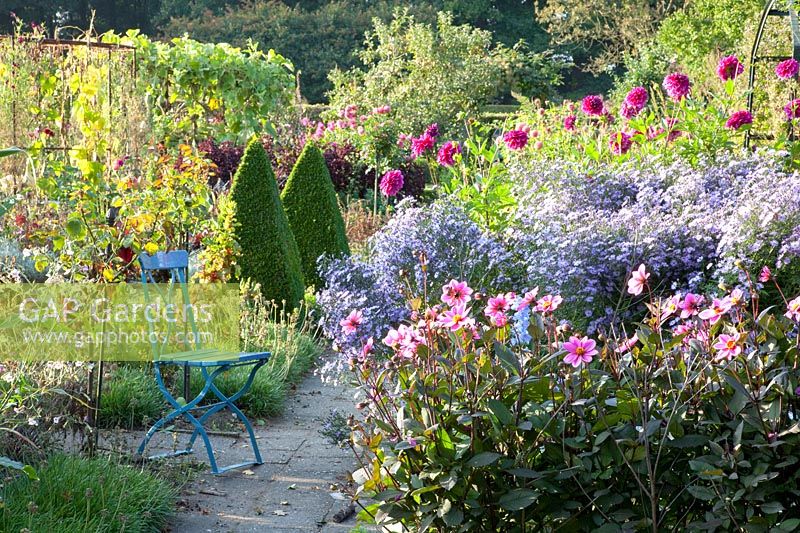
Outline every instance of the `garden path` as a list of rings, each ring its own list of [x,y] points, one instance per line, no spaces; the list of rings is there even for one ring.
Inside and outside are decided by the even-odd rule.
[[[350,531],[356,524],[352,515],[339,524],[333,518],[350,504],[338,491],[347,483],[347,473],[354,469],[355,460],[351,452],[331,444],[318,433],[326,416],[335,408],[343,412],[353,412],[352,391],[344,386],[325,385],[318,376],[307,377],[288,398],[285,413],[282,417],[269,420],[255,428],[260,448],[265,464],[244,470],[230,471],[217,477],[205,471],[187,484],[179,497],[178,510],[168,529],[174,533],[221,532],[261,532],[284,533],[312,532],[327,533]],[[213,436],[218,463],[222,465],[245,461],[251,456],[248,439]],[[193,455],[195,460],[208,462],[201,444]],[[163,441],[160,446],[168,448],[169,442]]]

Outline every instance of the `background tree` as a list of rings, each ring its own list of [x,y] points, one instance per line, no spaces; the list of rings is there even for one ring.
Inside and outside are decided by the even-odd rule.
[[[545,0],[537,10],[537,19],[550,36],[553,44],[564,46],[575,54],[576,63],[595,74],[608,73],[619,70],[624,56],[645,42],[657,31],[659,24],[664,17],[681,7],[683,0]]]

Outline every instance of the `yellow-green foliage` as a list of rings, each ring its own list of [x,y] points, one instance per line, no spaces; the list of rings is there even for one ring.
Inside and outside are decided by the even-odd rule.
[[[293,309],[304,297],[304,283],[298,249],[282,206],[275,177],[263,147],[255,138],[247,147],[232,183],[230,197],[235,205],[235,236],[240,248],[239,264],[241,279],[248,279],[260,284],[264,298],[278,302],[285,301],[287,309]]]
[[[321,150],[309,142],[304,148],[289,177],[281,197],[286,214],[300,252],[301,262],[305,279],[308,283],[319,287],[321,283],[317,270],[317,259],[324,254],[334,255],[349,254],[349,248],[345,232],[345,227],[328,169]]]

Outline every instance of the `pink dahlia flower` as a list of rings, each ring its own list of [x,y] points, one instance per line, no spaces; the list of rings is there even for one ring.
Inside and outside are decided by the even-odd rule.
[[[594,356],[598,354],[596,347],[596,341],[587,337],[580,338],[576,336],[571,336],[568,342],[565,342],[562,347],[568,352],[564,358],[564,362],[571,365],[576,368],[583,363],[590,363]]]
[[[791,58],[781,62],[776,66],[775,71],[777,77],[783,80],[790,80],[794,78],[798,75],[798,71],[800,71],[800,63],[796,60]]]
[[[503,139],[508,148],[512,150],[518,150],[523,148],[527,145],[529,138],[528,132],[522,129],[508,130],[504,135]]]
[[[527,292],[520,298],[516,301],[514,309],[518,312],[527,308],[536,301],[536,297],[540,288],[538,286],[531,290]]]
[[[759,274],[758,279],[759,282],[765,283],[771,280],[772,279],[772,275],[771,271],[767,265],[763,266]]]
[[[705,300],[704,296],[691,293],[687,293],[681,305],[682,312],[681,313],[681,318],[686,319],[699,313],[701,307]]]
[[[718,337],[717,341],[713,346],[718,352],[715,358],[716,361],[731,360],[742,352],[742,348],[739,342],[741,334],[737,333],[733,335],[729,335],[723,334]]]
[[[568,131],[575,131],[577,118],[575,115],[571,114],[564,118],[563,125],[564,129]]]
[[[648,91],[643,87],[633,87],[627,94],[624,100],[624,103],[637,110],[637,113],[646,106],[649,99]]]
[[[512,302],[516,296],[510,293],[508,294],[502,294],[489,298],[484,312],[486,316],[491,317],[503,315],[510,310]]]
[[[435,144],[435,138],[427,134],[423,134],[423,135],[417,138],[413,138],[411,141],[412,145],[411,152],[412,157],[416,158],[420,156],[433,148]]]
[[[723,81],[734,79],[744,72],[744,67],[737,57],[735,55],[732,55],[721,58],[717,67],[717,76]]]
[[[358,310],[352,310],[348,316],[340,321],[340,325],[342,329],[342,332],[346,335],[350,335],[356,332],[358,328],[363,322],[363,315],[362,311]]]
[[[699,313],[699,318],[702,320],[707,320],[712,324],[714,324],[731,309],[732,303],[728,297],[721,299],[714,298],[710,308],[706,309]]]
[[[463,305],[470,301],[473,291],[465,281],[458,281],[453,279],[443,287],[441,300],[451,307],[458,305]]]
[[[742,110],[732,113],[727,120],[725,126],[726,128],[734,130],[738,130],[744,126],[752,124],[753,120],[752,114],[746,110]]]
[[[663,86],[668,96],[675,101],[679,101],[689,94],[692,85],[689,77],[682,73],[676,72],[666,76],[663,82]]]
[[[609,139],[609,145],[613,154],[619,156],[627,153],[630,149],[632,145],[632,139],[630,134],[623,132],[612,133]]]
[[[563,298],[559,295],[546,295],[538,300],[535,308],[533,309],[536,311],[545,314],[554,312],[559,306],[563,302]]]
[[[439,135],[440,131],[439,132],[439,127],[437,123],[432,123],[427,127],[425,131],[424,136],[428,136],[434,138],[432,139],[436,139]]]
[[[442,145],[437,154],[437,161],[441,166],[450,167],[455,164],[455,155],[462,153],[461,147],[457,141],[451,141]]]
[[[650,277],[650,273],[647,272],[644,264],[641,264],[638,269],[633,271],[631,277],[628,282],[628,293],[637,296],[641,294],[647,283],[647,279]]]
[[[787,311],[784,315],[788,318],[795,321],[800,322],[800,295],[789,302],[787,306]]]
[[[622,102],[620,109],[620,114],[622,117],[630,120],[637,116],[641,112],[641,108],[637,108],[630,105],[626,102]]]
[[[682,302],[679,294],[676,294],[665,301],[662,306],[662,318],[665,318],[677,313],[677,312],[681,307]]]
[[[587,115],[594,116],[599,116],[603,115],[604,111],[604,104],[602,98],[598,95],[588,95],[582,100],[581,107],[582,111]]]
[[[385,196],[390,197],[395,196],[402,188],[404,184],[404,178],[403,173],[399,170],[389,170],[381,178],[379,187],[381,191]]]
[[[445,311],[440,317],[439,321],[442,327],[444,327],[453,331],[457,331],[465,327],[469,327],[474,323],[473,319],[469,317],[470,309],[461,304]]]
[[[784,111],[787,121],[790,121],[797,118],[800,118],[800,98],[791,101],[784,107]]]

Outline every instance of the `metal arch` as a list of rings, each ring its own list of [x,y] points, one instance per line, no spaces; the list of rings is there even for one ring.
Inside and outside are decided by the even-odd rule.
[[[792,36],[792,58],[800,60],[800,24],[793,0],[786,0],[786,10],[781,10],[774,8],[778,0],[767,0],[761,15],[756,35],[751,51],[748,78],[748,85],[747,108],[750,113],[754,113],[754,95],[756,72],[756,64],[760,61],[768,60],[779,61],[790,58],[784,57],[759,56],[758,53],[769,16],[782,17],[788,17]],[[749,147],[753,134],[749,129],[745,135],[745,148]],[[792,133],[790,124],[790,134]]]

